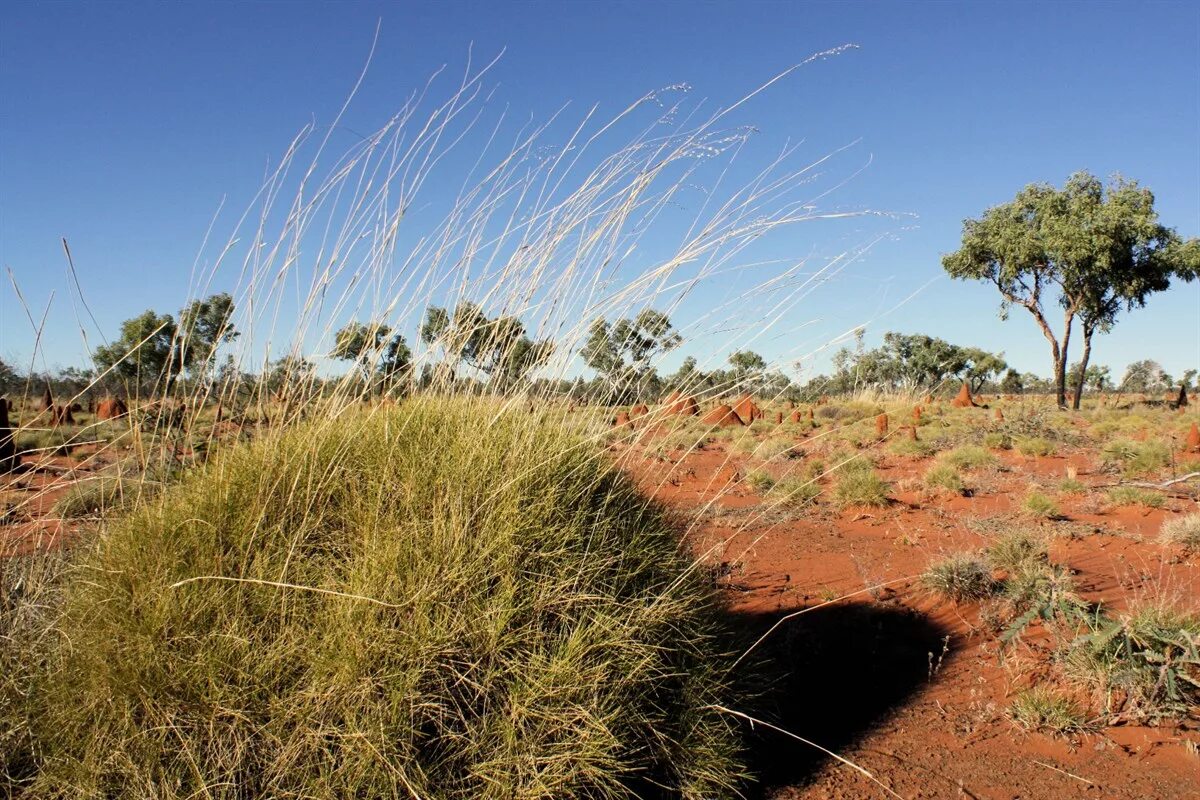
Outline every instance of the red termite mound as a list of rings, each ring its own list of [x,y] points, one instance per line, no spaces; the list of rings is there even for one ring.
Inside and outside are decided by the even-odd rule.
[[[877,436],[882,437],[888,436],[889,424],[887,413],[877,415],[875,422],[876,432]]]
[[[912,418],[914,423],[919,423],[922,418],[922,407],[918,405],[914,407],[912,413]]]
[[[995,409],[995,419],[998,421],[1004,421],[1004,416],[1000,408]]]
[[[975,406],[968,384],[964,381],[958,394],[952,402],[952,406],[959,408],[965,408]]]
[[[743,424],[748,425],[764,416],[761,409],[755,405],[751,396],[747,394],[741,397],[733,409]]]
[[[739,415],[729,405],[719,405],[704,415],[701,421],[706,424],[727,427],[740,426],[744,424]]]
[[[643,416],[649,413],[649,408],[643,404],[639,404],[631,407],[629,414],[631,418]]]
[[[684,396],[674,392],[667,399],[665,410],[667,414],[673,415],[696,416],[700,413],[699,405],[693,396]]]
[[[807,409],[807,418],[809,422],[814,422],[814,413],[812,408]]]
[[[1185,441],[1184,452],[1200,452],[1200,429],[1194,421],[1190,427]]]
[[[911,441],[917,441],[918,439],[916,426],[908,426],[907,429],[908,436]]]
[[[0,473],[10,472],[16,469],[19,463],[19,458],[16,454],[14,438],[9,419],[9,406],[7,398],[0,398]]]
[[[629,415],[625,412],[618,412],[613,423],[615,427],[628,427],[632,428],[632,424],[630,420]]]
[[[802,419],[801,414],[799,410],[793,410],[789,416],[789,421],[793,423],[800,423]]]
[[[102,399],[97,406],[96,415],[97,419],[102,420],[115,419],[124,416],[128,413],[128,409],[126,405],[120,398],[110,396]]]

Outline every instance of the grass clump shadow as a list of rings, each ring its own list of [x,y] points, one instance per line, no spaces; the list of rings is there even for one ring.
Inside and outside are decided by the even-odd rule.
[[[744,776],[736,726],[715,707],[728,705],[731,659],[724,654],[713,587],[687,560],[667,519],[584,439],[547,419],[500,410],[495,402],[442,399],[409,401],[384,413],[313,421],[228,449],[143,506],[105,519],[100,537],[52,584],[56,599],[35,598],[42,613],[34,625],[29,604],[0,608],[0,773],[15,791],[33,796],[304,797],[564,798],[731,797]],[[14,595],[8,577],[0,601]]]

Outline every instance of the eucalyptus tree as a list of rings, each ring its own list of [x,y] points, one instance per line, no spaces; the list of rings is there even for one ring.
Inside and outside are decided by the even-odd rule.
[[[1173,277],[1191,281],[1200,270],[1200,242],[1186,239],[1159,223],[1152,193],[1133,182],[1117,177],[1106,187],[1093,176],[1082,171],[1071,176],[1062,190],[1046,184],[1029,184],[1010,202],[988,209],[981,218],[964,220],[961,247],[941,260],[951,277],[991,282],[1001,294],[1001,317],[1005,319],[1011,306],[1021,306],[1029,312],[1050,345],[1058,405],[1066,407],[1068,353],[1074,324],[1078,317],[1085,342],[1080,368],[1086,373],[1093,334],[1111,329],[1120,311],[1144,306],[1150,293],[1167,290]],[[1057,300],[1063,319],[1058,334],[1050,323],[1047,304]],[[1078,408],[1079,390],[1073,401]]]

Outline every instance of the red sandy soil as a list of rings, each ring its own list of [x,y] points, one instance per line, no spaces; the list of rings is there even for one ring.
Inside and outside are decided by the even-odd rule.
[[[728,453],[720,443],[661,461],[617,445],[621,461],[646,491],[693,520],[687,539],[700,559],[712,566],[740,626],[762,632],[788,613],[813,609],[784,623],[759,647],[758,655],[781,662],[789,703],[774,716],[791,732],[834,751],[872,773],[893,795],[855,770],[794,739],[762,732],[760,769],[770,786],[763,797],[812,800],[886,797],[1009,800],[1041,798],[1200,798],[1200,719],[1158,727],[1123,724],[1068,738],[1023,731],[1005,716],[1013,695],[1049,671],[1050,635],[1036,624],[1002,653],[997,636],[982,624],[978,605],[956,605],[933,597],[916,578],[929,564],[950,553],[979,550],[989,545],[987,530],[1039,524],[1052,528],[1051,560],[1069,566],[1082,596],[1117,614],[1132,601],[1165,595],[1189,609],[1200,608],[1200,559],[1167,549],[1154,539],[1164,520],[1197,509],[1186,488],[1172,494],[1163,509],[1104,508],[1094,493],[1058,498],[1065,519],[1035,524],[1018,518],[1020,501],[1033,478],[1061,480],[1070,465],[1085,485],[1111,482],[1090,452],[1035,459],[997,450],[998,466],[971,472],[971,497],[902,489],[924,473],[932,459],[883,454],[878,470],[894,487],[889,508],[836,510],[827,500],[808,510],[778,510],[741,479],[750,471],[746,456]]]

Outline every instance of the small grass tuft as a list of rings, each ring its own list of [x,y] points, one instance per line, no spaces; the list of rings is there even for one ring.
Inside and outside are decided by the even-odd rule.
[[[1114,506],[1131,506],[1135,505],[1150,508],[1161,508],[1165,502],[1164,496],[1157,492],[1129,486],[1120,486],[1110,489],[1107,493],[1107,498],[1109,503]]]
[[[1160,531],[1160,537],[1163,542],[1179,545],[1189,551],[1200,551],[1200,513],[1194,513],[1168,520],[1164,522]]]
[[[842,507],[854,506],[887,507],[889,486],[872,468],[844,471],[839,475],[834,491],[835,500]]]
[[[1013,443],[1011,436],[1006,433],[993,431],[985,434],[983,438],[983,442],[984,446],[989,448],[1007,450],[1012,449]]]
[[[980,600],[992,595],[996,589],[996,584],[986,563],[976,554],[965,553],[953,555],[929,567],[922,576],[923,584],[944,598],[957,602]]]
[[[1056,448],[1054,444],[1045,438],[1039,437],[1021,438],[1015,442],[1016,449],[1023,455],[1031,457],[1042,457],[1051,455],[1056,452]]]
[[[809,505],[815,502],[821,491],[820,486],[813,480],[806,480],[798,478],[790,477],[776,482],[769,492],[769,496],[779,500],[782,504],[794,507]]]
[[[984,448],[973,445],[963,445],[940,455],[937,460],[960,469],[973,469],[989,465],[995,462],[995,457]]]
[[[1029,490],[1022,501],[1022,510],[1029,515],[1040,518],[1053,518],[1060,516],[1060,510],[1051,498],[1041,492],[1034,490]]]
[[[1066,734],[1081,731],[1088,727],[1087,718],[1082,708],[1071,698],[1051,688],[1043,686],[1036,686],[1018,693],[1011,704],[1008,712],[1011,719],[1026,730]]]
[[[964,483],[958,469],[953,464],[935,464],[924,474],[924,482],[927,487],[944,489],[953,492],[961,492],[964,488]]]

